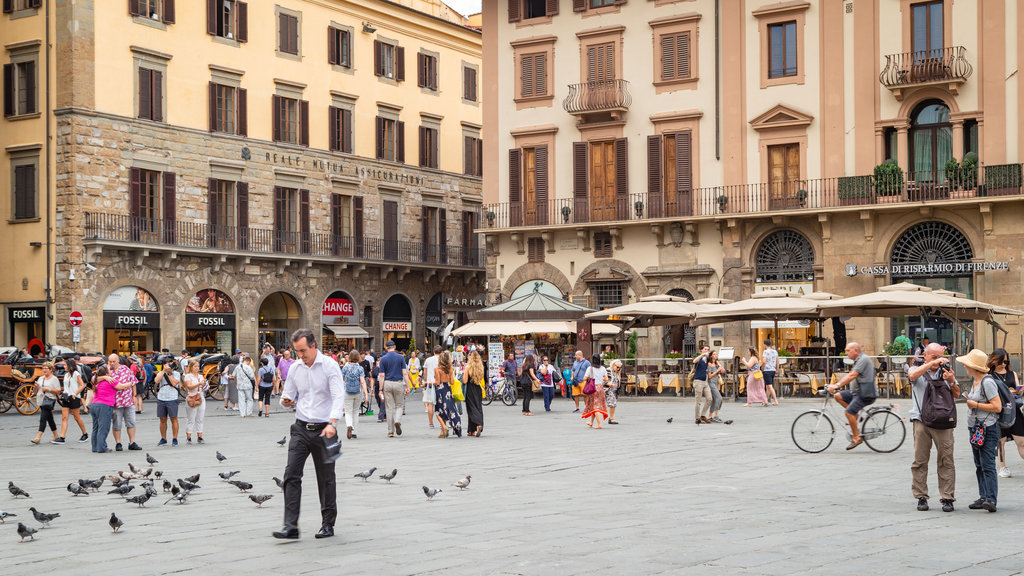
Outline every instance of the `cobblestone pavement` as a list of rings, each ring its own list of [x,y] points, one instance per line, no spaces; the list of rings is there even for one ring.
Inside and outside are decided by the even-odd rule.
[[[269,535],[282,524],[282,496],[270,478],[282,475],[287,451],[277,445],[292,419],[280,410],[269,419],[243,419],[209,405],[205,446],[156,447],[155,404],[148,403],[139,421],[139,441],[170,479],[201,473],[201,487],[186,505],[163,505],[162,493],[143,510],[103,491],[86,497],[73,497],[65,490],[67,483],[145,464],[144,451],[92,455],[88,444],[30,445],[38,418],[8,413],[0,416],[0,482],[13,481],[33,496],[26,500],[0,495],[0,509],[19,515],[0,527],[0,551],[4,574],[91,573],[98,568],[115,574],[215,573],[432,575],[713,574],[1013,574],[1024,570],[1024,556],[1015,535],[1024,515],[1024,462],[1014,452],[1009,459],[1018,477],[1000,480],[999,513],[967,510],[978,491],[963,419],[956,435],[957,493],[956,513],[942,513],[935,493],[931,512],[917,512],[910,491],[911,437],[893,454],[877,454],[862,446],[848,453],[841,437],[824,454],[801,454],[789,438],[793,417],[818,403],[811,400],[784,401],[782,407],[746,408],[728,401],[722,416],[735,419],[734,425],[694,425],[691,398],[662,401],[620,401],[618,425],[595,431],[585,427],[566,400],[558,398],[554,412],[524,418],[517,407],[488,406],[484,437],[438,440],[416,400],[410,398],[403,436],[391,440],[373,416],[364,416],[358,440],[346,441],[338,467],[340,515],[333,540],[314,540],[319,518],[312,466],[307,464],[299,542],[280,542]],[[215,475],[222,470],[242,470],[238,477],[275,496],[261,509]],[[34,543],[18,544],[17,519],[37,527],[28,506],[62,515],[40,533]],[[120,534],[112,534],[106,523],[112,510],[126,523]],[[367,484],[352,475],[375,465],[379,470]],[[461,492],[449,484],[471,473],[471,489]],[[395,467],[400,471],[391,486],[375,476]],[[445,490],[429,503],[422,493],[423,484]],[[218,449],[230,459],[221,465],[213,456]],[[79,437],[73,422],[68,437]],[[933,469],[929,487],[937,488]]]

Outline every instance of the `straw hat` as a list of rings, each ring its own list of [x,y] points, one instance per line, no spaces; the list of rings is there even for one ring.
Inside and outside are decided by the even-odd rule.
[[[988,372],[988,368],[987,363],[988,359],[988,355],[980,349],[972,349],[968,354],[957,357],[957,362],[965,366],[981,372]]]

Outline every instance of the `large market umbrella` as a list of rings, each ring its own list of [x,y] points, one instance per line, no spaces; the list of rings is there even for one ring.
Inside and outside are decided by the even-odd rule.
[[[693,304],[682,299],[666,300],[641,299],[640,301],[624,305],[586,314],[587,318],[596,321],[629,325],[655,326],[679,324],[688,322],[696,316],[699,306]]]
[[[469,313],[474,320],[505,320],[512,321],[535,320],[575,320],[594,310],[565,300],[553,297],[539,291],[540,284],[537,283],[532,292],[520,297]]]
[[[774,340],[778,343],[778,321],[795,319],[815,319],[819,317],[817,301],[793,292],[780,290],[776,291],[767,291],[755,294],[750,298],[723,305],[711,305],[701,308],[691,325],[713,324],[741,320],[771,320],[774,324]]]

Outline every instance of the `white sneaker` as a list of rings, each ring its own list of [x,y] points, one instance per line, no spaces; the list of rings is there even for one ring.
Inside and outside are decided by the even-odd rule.
[[[1011,473],[1007,467],[1003,467],[998,471],[998,476],[1001,478],[1011,478],[1012,474]]]

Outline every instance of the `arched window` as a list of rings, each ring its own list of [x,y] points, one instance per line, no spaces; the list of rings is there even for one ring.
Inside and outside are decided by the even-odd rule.
[[[891,255],[891,267],[895,270],[906,270],[906,266],[925,266],[905,273],[893,272],[893,280],[903,277],[925,277],[944,278],[970,276],[968,271],[957,271],[955,267],[951,269],[945,267],[933,268],[938,264],[969,262],[973,257],[972,247],[962,232],[950,224],[937,221],[927,221],[915,225],[906,230],[894,244]]]
[[[813,248],[808,240],[801,234],[792,230],[780,230],[768,236],[762,243],[757,252],[755,270],[756,282],[801,282],[813,280],[814,276],[813,266],[814,258]]]
[[[939,100],[928,100],[918,105],[911,116],[910,141],[910,158],[911,172],[908,181],[943,183],[945,180],[944,164],[952,157],[952,128],[949,108]]]

